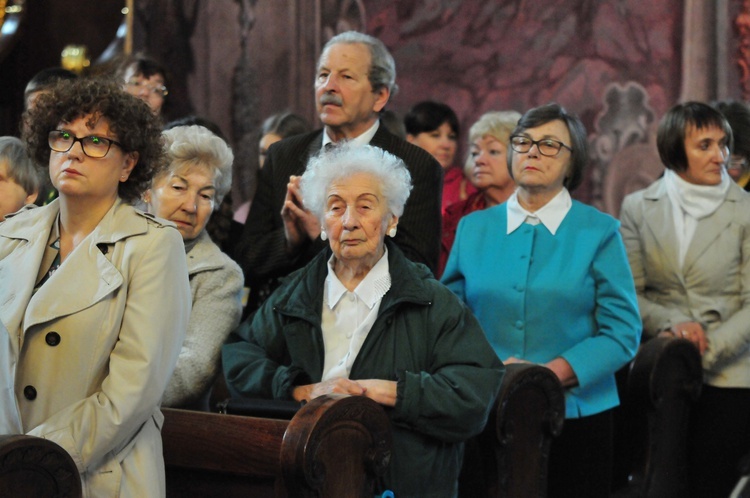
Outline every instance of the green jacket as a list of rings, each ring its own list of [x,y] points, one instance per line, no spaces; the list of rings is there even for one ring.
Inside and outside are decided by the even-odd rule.
[[[392,286],[382,300],[378,316],[351,369],[350,379],[380,379],[398,381],[396,407],[386,409],[392,423],[394,445],[389,470],[385,477],[385,487],[394,491],[396,497],[438,497],[455,496],[463,451],[463,441],[481,431],[500,386],[504,367],[488,343],[482,330],[470,310],[433,277],[425,266],[408,261],[395,245],[387,241]],[[332,253],[327,249],[287,279],[249,321],[242,324],[223,348],[223,364],[230,392],[236,396],[282,399],[290,399],[294,386],[320,382],[324,363],[324,347],[320,323],[328,259]]]

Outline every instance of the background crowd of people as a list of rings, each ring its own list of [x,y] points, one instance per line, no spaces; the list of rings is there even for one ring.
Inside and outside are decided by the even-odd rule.
[[[403,119],[403,132],[382,117],[397,87],[395,61],[381,40],[352,30],[333,37],[321,50],[313,86],[320,129],[289,110],[267,117],[259,133],[259,185],[253,201],[234,206],[230,194],[235,157],[229,142],[212,122],[196,116],[164,124],[160,113],[169,103],[169,75],[165,67],[143,55],[126,59],[110,77],[84,78],[56,67],[40,72],[27,86],[20,138],[0,137],[0,348],[0,434],[32,434],[56,441],[75,459],[87,496],[164,496],[160,406],[208,410],[211,387],[222,380],[233,396],[307,401],[330,392],[369,397],[385,407],[394,433],[393,459],[381,486],[401,496],[456,496],[464,441],[482,430],[508,363],[536,363],[551,369],[565,390],[565,426],[553,445],[549,465],[549,496],[608,497],[612,483],[614,425],[611,412],[620,404],[614,374],[633,359],[642,340],[664,335],[692,341],[702,357],[705,384],[691,421],[688,447],[691,487],[699,497],[726,497],[739,477],[737,462],[750,451],[750,288],[750,172],[750,107],[743,102],[677,103],[661,120],[656,144],[666,172],[652,185],[625,198],[619,221],[572,198],[589,162],[587,132],[579,118],[554,102],[526,110],[489,110],[470,126],[464,143],[456,112],[439,101],[416,102]]]

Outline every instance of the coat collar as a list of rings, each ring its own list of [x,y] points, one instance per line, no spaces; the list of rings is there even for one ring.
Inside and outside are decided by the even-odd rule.
[[[0,318],[12,334],[20,327],[22,315],[25,331],[37,324],[75,313],[92,305],[109,295],[122,285],[123,277],[119,270],[111,261],[115,249],[108,247],[128,237],[147,233],[149,223],[160,225],[164,224],[118,199],[93,231],[81,242],[60,267],[32,297],[35,280],[49,237],[50,230],[59,212],[59,202],[55,201],[46,207],[30,210],[12,218],[0,226],[0,236],[25,241],[0,262],[0,275],[7,276],[15,283],[0,290]],[[74,292],[61,292],[62,289],[70,289],[72,284],[76,287]]]
[[[678,274],[684,274],[711,245],[735,218],[735,213],[738,203],[745,194],[740,187],[733,183],[729,187],[725,200],[715,213],[699,221],[696,230],[685,257],[682,270],[678,268],[676,243],[676,236],[673,229],[672,206],[668,198],[664,181],[660,179],[645,189],[643,196],[645,202],[644,213],[644,221],[656,242],[661,248],[664,253],[670,255],[669,260],[673,266],[673,271]]]
[[[197,238],[186,245],[188,272],[191,276],[199,272],[216,270],[225,267],[228,258],[210,238],[207,232],[204,229]]]
[[[727,228],[736,218],[736,210],[743,195],[746,195],[739,186],[732,182],[727,193],[725,200],[713,214],[700,220],[696,228],[695,234],[686,253],[683,267],[683,271],[687,272],[697,260]]]
[[[128,237],[147,232],[148,219],[163,225],[167,224],[151,215],[135,209],[118,198],[90,236],[96,239],[97,243],[111,244]],[[9,217],[6,223],[0,224],[0,236],[29,241],[48,237],[48,231],[39,230],[41,226],[50,229],[60,211],[59,199],[55,199],[46,207],[23,210]],[[134,212],[141,216],[132,216]]]
[[[381,123],[369,144],[375,146],[382,148],[385,150],[391,150],[393,146],[393,141],[398,138],[386,130],[385,126]],[[312,139],[309,145],[308,152],[308,156],[313,156],[319,152],[322,148],[324,129],[319,129],[317,132],[313,132]]]
[[[276,307],[282,314],[310,320],[320,316],[322,308],[325,280],[327,273],[327,263],[332,251],[328,248],[316,256],[308,265],[294,273],[284,282]],[[408,261],[396,244],[386,238],[385,242],[388,248],[389,265],[392,282],[390,291],[383,296],[380,310],[380,314],[402,302],[409,302],[420,305],[429,305],[433,299],[432,294],[424,279],[432,278],[430,271],[425,265]]]

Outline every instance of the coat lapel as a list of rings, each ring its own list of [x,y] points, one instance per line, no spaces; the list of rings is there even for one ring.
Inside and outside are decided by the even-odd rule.
[[[683,268],[685,274],[689,271],[691,267],[727,228],[735,217],[736,202],[738,199],[738,195],[746,195],[738,189],[731,188],[728,192],[726,199],[713,214],[699,221],[685,257]]]
[[[654,244],[661,249],[660,253],[664,255],[664,262],[672,272],[680,274],[678,262],[677,244],[671,203],[667,196],[663,181],[663,179],[648,188],[644,195],[645,206],[644,211],[644,223],[648,229]]]
[[[118,200],[92,233],[81,242],[60,267],[37,292],[31,300],[25,314],[24,329],[28,330],[32,326],[75,313],[92,306],[119,288],[124,280],[118,268],[109,260],[114,257],[121,259],[122,255],[113,254],[116,249],[109,247],[120,239],[146,231],[146,220],[138,216],[133,216],[132,208]],[[63,293],[60,289],[75,289]]]
[[[322,147],[324,129],[316,136],[314,136],[308,145],[307,150],[307,156],[304,162],[307,163],[307,159],[316,155],[319,153]]]
[[[10,242],[14,240],[19,243],[12,251],[0,260],[0,321],[11,337],[12,346],[16,355],[19,353],[20,341],[18,334],[23,316],[33,292],[35,281],[49,237],[50,230],[57,217],[59,209],[56,201],[48,206],[36,209],[9,219],[0,226],[0,236]]]

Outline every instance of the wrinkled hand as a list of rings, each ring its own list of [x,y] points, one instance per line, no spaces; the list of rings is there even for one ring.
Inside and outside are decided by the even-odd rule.
[[[357,383],[366,389],[365,396],[373,400],[379,404],[392,407],[396,405],[397,397],[397,382],[375,379],[370,379],[366,380],[358,380]]]
[[[568,362],[563,357],[558,357],[548,362],[541,365],[551,370],[560,381],[563,387],[574,387],[578,385],[578,381],[577,376]],[[514,357],[510,357],[503,361],[504,365],[515,364],[532,364],[532,362]]]
[[[294,399],[298,401],[309,401],[320,396],[332,393],[354,395],[365,395],[366,389],[356,381],[341,377],[327,380],[319,383],[295,387],[292,393]]]
[[[669,332],[676,337],[680,337],[688,340],[694,344],[698,349],[701,355],[703,355],[708,345],[704,329],[703,329],[702,325],[696,322],[683,322],[675,325],[671,328]]]
[[[503,363],[507,365],[508,364],[529,364],[530,362],[525,360],[514,357],[510,357],[505,360],[503,360]]]
[[[290,180],[287,186],[287,190],[281,212],[281,216],[284,223],[284,231],[289,249],[294,249],[304,242],[306,236],[311,240],[315,240],[320,234],[321,229],[320,222],[309,210],[305,209],[302,200],[301,192],[299,187],[300,177],[296,176],[290,176]]]

